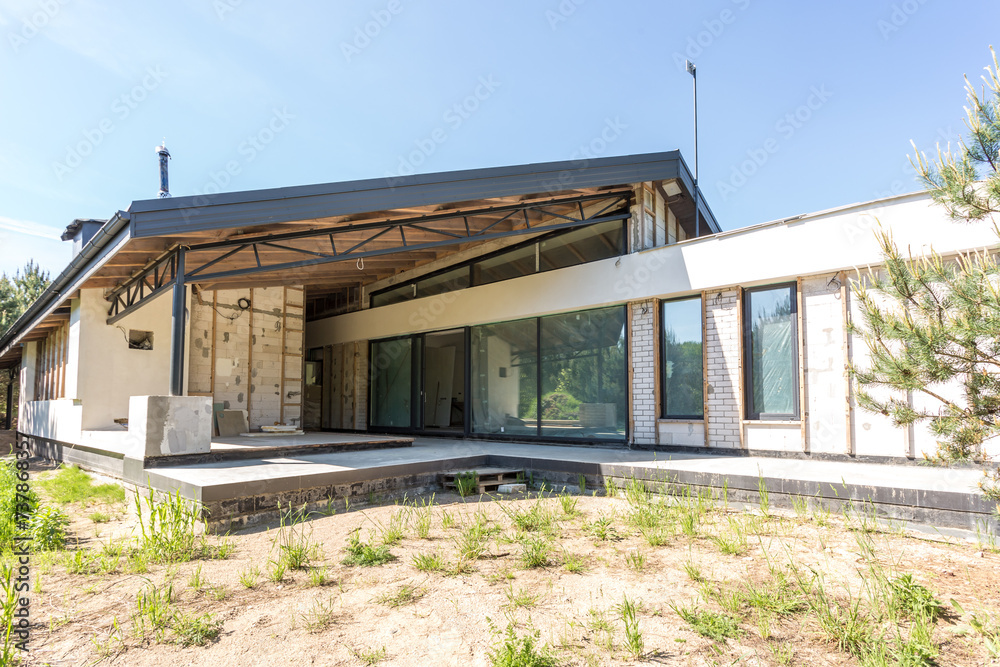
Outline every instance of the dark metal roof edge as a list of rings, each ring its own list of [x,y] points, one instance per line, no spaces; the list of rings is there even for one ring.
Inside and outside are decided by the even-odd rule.
[[[721,233],[722,230],[708,204],[705,196],[699,185],[697,187],[699,194],[698,200],[699,204],[698,208],[701,213],[703,219],[707,222],[712,233]],[[677,159],[682,168],[679,171],[682,180],[689,194],[694,197],[695,186],[693,174],[687,165],[682,156],[678,154]]]
[[[397,177],[384,177],[317,184],[292,186],[216,194],[150,199],[133,201],[129,209],[133,213],[146,213],[185,208],[203,208],[216,205],[235,204],[306,197],[387,190],[417,186],[441,186],[469,181],[483,181],[505,177],[535,175],[565,171],[596,170],[609,167],[636,165],[644,163],[682,160],[678,150],[663,152],[589,159],[578,159],[439,172]]]
[[[6,354],[19,338],[30,332],[44,316],[46,310],[53,305],[53,301],[61,301],[66,287],[72,283],[79,274],[90,269],[93,261],[99,261],[101,251],[123,228],[127,227],[130,219],[128,212],[118,211],[109,219],[43,292],[0,338],[0,357]]]

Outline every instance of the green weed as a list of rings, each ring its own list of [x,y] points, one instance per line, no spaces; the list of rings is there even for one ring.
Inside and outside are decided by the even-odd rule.
[[[456,475],[454,479],[457,493],[462,497],[466,497],[477,492],[479,483],[479,475],[474,471],[466,471]]]
[[[386,593],[378,597],[376,601],[391,608],[396,608],[413,603],[425,596],[427,592],[425,588],[409,584],[404,584],[394,592],[390,593]]]
[[[734,638],[739,636],[742,632],[736,619],[728,614],[715,612],[710,610],[700,610],[693,607],[674,606],[670,607],[698,634],[718,642],[725,642],[727,638]]]
[[[539,631],[530,632],[522,636],[518,636],[513,624],[508,624],[505,632],[501,632],[490,624],[494,637],[494,644],[489,650],[487,656],[491,667],[555,667],[560,663],[546,644],[538,645],[540,635]]]
[[[256,587],[260,576],[259,568],[255,567],[250,567],[239,573],[239,582],[245,589],[252,589]]]
[[[63,504],[74,502],[89,502],[122,503],[125,499],[125,491],[122,486],[112,483],[94,485],[92,477],[75,465],[62,465],[53,477],[36,482],[57,502]]]
[[[533,535],[524,539],[521,544],[522,548],[520,560],[523,567],[527,569],[545,567],[551,564],[551,554],[553,547],[552,543],[547,537],[540,535]]]
[[[427,572],[440,572],[446,570],[446,564],[443,558],[437,552],[425,554],[417,554],[413,556],[412,561],[415,568],[420,571]]]
[[[376,546],[370,543],[362,542],[359,529],[350,536],[348,545],[345,549],[346,555],[341,563],[351,566],[362,566],[366,567],[383,565],[397,558],[390,552],[389,547],[383,544]]]
[[[207,613],[196,616],[190,616],[182,614],[176,614],[172,620],[172,630],[175,637],[175,641],[184,647],[195,645],[201,646],[216,639],[220,634],[222,627],[222,621],[215,619],[211,613]]]
[[[642,655],[644,651],[644,642],[642,633],[639,627],[637,616],[637,606],[635,602],[629,600],[627,596],[623,596],[623,601],[618,607],[618,611],[624,626],[626,650],[632,655],[633,659],[639,659]]]

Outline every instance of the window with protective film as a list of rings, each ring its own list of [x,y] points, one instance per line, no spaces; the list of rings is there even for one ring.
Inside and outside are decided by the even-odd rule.
[[[743,309],[745,396],[746,418],[765,420],[799,419],[799,406],[796,285],[792,284],[754,288],[745,291]]]

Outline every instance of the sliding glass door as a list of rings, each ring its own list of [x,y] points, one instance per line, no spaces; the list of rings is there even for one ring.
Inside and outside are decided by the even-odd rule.
[[[611,441],[625,441],[628,416],[625,315],[624,306],[469,327],[465,329],[423,334],[372,343],[371,426],[427,433],[448,432],[476,436]]]
[[[536,400],[537,390],[537,319],[531,319],[483,326],[472,327],[471,337],[472,416],[472,432],[478,434],[499,434],[519,436],[537,436],[538,432]]]

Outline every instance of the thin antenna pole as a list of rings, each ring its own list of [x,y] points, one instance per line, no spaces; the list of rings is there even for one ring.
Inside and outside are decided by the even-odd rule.
[[[695,236],[700,237],[700,190],[698,185],[699,181],[698,138],[697,88],[696,65],[690,61],[686,61],[686,71],[692,75],[693,81],[694,107],[694,157],[695,171],[694,175],[695,195]]]

